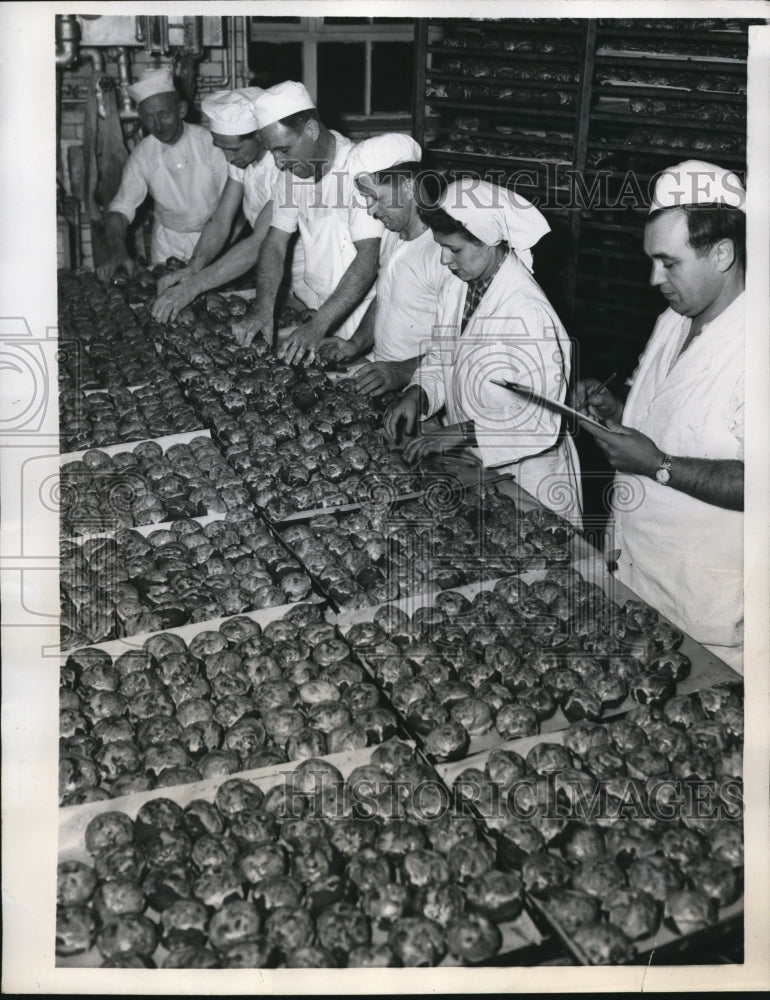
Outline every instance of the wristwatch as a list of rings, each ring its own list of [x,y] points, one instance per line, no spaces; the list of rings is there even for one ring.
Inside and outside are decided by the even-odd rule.
[[[671,467],[672,457],[665,454],[662,460],[654,475],[655,480],[660,484],[665,485],[669,483],[671,476]]]

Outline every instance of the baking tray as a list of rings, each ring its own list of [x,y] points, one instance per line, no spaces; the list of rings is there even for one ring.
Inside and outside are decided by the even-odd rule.
[[[95,816],[108,811],[121,811],[134,818],[144,803],[158,797],[168,798],[183,807],[195,799],[212,800],[221,784],[236,777],[252,781],[265,791],[283,779],[300,765],[300,760],[196,783],[136,794],[117,799],[61,809],[59,813],[59,862],[74,860],[88,863],[92,860],[85,850],[84,835],[87,825]],[[545,937],[525,908],[515,920],[498,924],[502,937],[501,950],[488,965],[521,964],[543,944]],[[338,768],[345,778],[355,767],[368,763],[374,747],[358,751],[327,755],[324,759]],[[100,967],[102,959],[95,947],[84,954],[56,958],[56,967]],[[387,933],[376,927],[372,927],[372,943],[381,943],[387,941]],[[440,963],[440,967],[456,967],[463,964],[448,956]],[[160,945],[153,955],[159,965],[168,952]],[[149,916],[156,917],[155,911],[148,910]]]
[[[113,659],[130,650],[140,649],[150,637],[162,634],[172,634],[180,636],[188,644],[199,632],[218,630],[223,623],[234,618],[246,617],[256,622],[262,627],[273,621],[281,618],[290,610],[296,609],[300,604],[324,604],[324,599],[315,594],[310,594],[304,601],[243,612],[237,615],[230,615],[153,632],[139,633],[97,644],[60,651],[61,663],[65,662],[69,655],[82,649],[87,648],[100,650],[110,655]]]
[[[718,920],[709,927],[689,935],[680,935],[662,923],[655,934],[634,942],[637,954],[627,964],[663,965],[682,952],[693,952],[729,935],[736,934],[742,926],[744,917],[744,899],[742,895],[735,903],[719,908]],[[525,898],[528,906],[542,926],[550,926],[580,965],[591,965],[590,959],[560,922],[554,918],[543,901],[529,892],[525,892]],[[485,752],[463,760],[437,765],[436,770],[442,780],[450,789],[460,774],[469,767],[483,769],[490,752]],[[511,750],[525,758],[531,749],[539,743],[563,744],[565,734],[556,732],[509,741],[501,745],[500,749]],[[490,831],[494,832],[496,824],[483,816],[473,804],[472,810]],[[710,956],[703,959],[703,964],[710,964]],[[554,854],[562,855],[555,849]]]
[[[62,535],[62,537],[79,544],[91,539],[102,538],[112,538],[118,530],[126,530],[135,531],[145,537],[149,536],[155,530],[171,530],[177,520],[160,522],[147,525],[135,525],[127,529],[113,529],[100,532],[81,535]],[[223,520],[227,514],[219,512],[214,514],[183,518],[186,520],[195,521],[203,526],[218,520]]]
[[[372,621],[377,611],[386,605],[379,605],[330,616],[344,637],[353,625],[361,622]],[[493,730],[483,735],[471,738],[467,754],[462,759],[462,766],[469,766],[469,761],[473,756],[498,748],[505,743],[504,738]],[[422,593],[404,598],[391,603],[410,614],[419,608],[433,606],[432,593]],[[478,594],[493,589],[498,578],[466,584],[462,587],[452,588],[452,593],[459,593],[471,600]],[[553,716],[541,723],[541,733],[554,733],[565,729],[571,724],[558,707]],[[394,707],[394,711],[405,728],[422,749],[425,739],[413,733],[402,714]],[[521,578],[529,584],[545,577],[546,569],[530,573],[522,574]],[[354,653],[370,675],[375,676],[374,666],[362,654]],[[537,736],[532,738],[537,742],[541,737]]]
[[[691,659],[692,667],[690,675],[676,685],[676,694],[690,694],[716,684],[741,682],[740,676],[725,663],[685,634],[680,650]],[[344,611],[333,617],[343,637],[358,622],[372,621],[377,611],[387,605],[379,605],[353,611]],[[504,743],[503,738],[493,731],[472,739],[464,761],[466,766],[473,755],[499,747]],[[411,615],[419,608],[433,606],[434,593],[421,593],[390,602]],[[494,589],[499,577],[451,589],[472,601],[477,594]],[[559,706],[553,716],[541,723],[540,734],[555,733],[568,728],[571,724]],[[619,706],[606,712],[602,721],[608,721],[621,717],[640,705],[629,694]],[[604,576],[612,581],[613,589],[612,596],[621,603],[630,597],[636,599],[634,593],[610,576],[604,569]],[[544,578],[548,570],[539,570],[520,574],[524,582],[531,583]],[[584,578],[600,584],[607,581],[588,572],[583,572]],[[364,657],[358,656],[363,665],[373,674],[374,668]],[[592,560],[581,569],[597,569],[597,564]],[[574,568],[581,570],[579,562]],[[668,620],[660,615],[661,622]],[[406,721],[402,720],[408,731]]]
[[[106,446],[99,446],[75,452],[61,453],[59,457],[61,465],[74,461],[80,461],[87,452],[96,450],[111,456],[128,451],[132,451],[139,444],[150,442],[157,444],[162,448],[164,452],[174,444],[187,444],[199,437],[211,438],[210,429],[202,428],[201,429],[153,438],[144,438],[136,441],[124,442]]]

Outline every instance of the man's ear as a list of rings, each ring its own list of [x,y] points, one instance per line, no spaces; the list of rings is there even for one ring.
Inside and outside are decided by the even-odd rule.
[[[712,248],[712,252],[715,258],[717,269],[721,272],[726,272],[732,267],[736,260],[735,248],[732,239],[726,237],[716,242]]]
[[[181,119],[185,119],[187,115],[188,111],[188,103],[185,99],[181,99],[178,106],[179,108],[179,115]]]
[[[305,130],[314,142],[318,140],[320,133],[320,121],[313,119],[311,119],[305,123]]]

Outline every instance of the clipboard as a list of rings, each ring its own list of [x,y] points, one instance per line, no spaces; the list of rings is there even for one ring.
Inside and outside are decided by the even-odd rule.
[[[599,421],[590,416],[572,408],[567,405],[540,395],[533,390],[518,383],[507,380],[490,379],[492,383],[524,397],[542,407],[565,416],[575,418],[584,424],[592,426],[609,433],[613,432]]]

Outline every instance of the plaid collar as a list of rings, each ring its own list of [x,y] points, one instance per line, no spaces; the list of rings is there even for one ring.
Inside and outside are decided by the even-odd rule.
[[[467,282],[467,286],[466,297],[463,312],[461,328],[461,333],[464,332],[468,322],[475,312],[481,300],[504,262],[507,258],[508,254],[506,252],[492,274],[487,279],[475,279]]]

